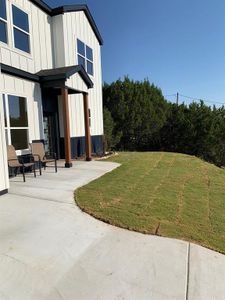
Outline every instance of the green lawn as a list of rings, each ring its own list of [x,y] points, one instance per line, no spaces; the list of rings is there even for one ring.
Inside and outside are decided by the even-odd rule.
[[[219,168],[194,157],[186,155],[173,153],[155,152],[139,153],[135,152],[133,153],[122,153],[108,160],[120,163],[120,167],[76,191],[75,195],[75,199],[81,209],[102,220],[114,225],[136,231],[181,239],[194,242],[218,251],[225,253],[225,170]]]

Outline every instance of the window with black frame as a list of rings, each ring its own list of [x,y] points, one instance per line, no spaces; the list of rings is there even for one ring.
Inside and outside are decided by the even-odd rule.
[[[92,76],[94,75],[93,62],[93,52],[92,48],[91,48],[83,43],[81,40],[77,39],[77,50],[78,60],[78,64],[83,66],[87,73]]]
[[[29,130],[28,126],[27,105],[27,99],[23,97],[16,96],[10,95],[3,95],[4,110],[5,118],[5,126],[6,138],[7,144],[14,146],[16,150],[20,150],[27,149],[29,140],[28,136]]]
[[[14,45],[15,47],[16,48],[25,52],[30,53],[30,40],[29,25],[29,21],[28,14],[23,11],[14,5],[12,5],[13,26]]]
[[[8,42],[7,29],[7,21],[6,4],[6,0],[0,0],[0,41],[4,43],[6,43]]]

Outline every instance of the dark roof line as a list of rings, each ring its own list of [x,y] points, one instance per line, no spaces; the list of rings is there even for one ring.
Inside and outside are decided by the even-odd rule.
[[[40,78],[40,82],[43,83],[50,81],[59,80],[65,80],[69,78],[76,73],[80,73],[79,74],[89,89],[93,87],[93,83],[83,67],[84,66],[79,65],[75,65],[73,66],[64,67],[53,69],[41,70],[40,72],[36,73]]]
[[[102,44],[103,46],[103,40],[96,24],[87,5],[83,4],[67,5],[54,8],[53,9],[41,0],[29,0],[45,12],[51,16],[55,16],[69,12],[73,12],[82,11],[84,12],[96,36],[101,46]]]
[[[24,79],[36,82],[39,82],[39,76],[35,74],[30,73],[14,67],[6,65],[1,63],[0,66],[1,72],[4,73]]]
[[[95,22],[89,9],[87,5],[82,5],[76,4],[78,5],[67,5],[55,8],[52,11],[52,16],[57,16],[55,15],[63,14],[69,12],[85,11],[84,12],[92,28],[95,33],[100,45],[103,45],[103,40]]]
[[[52,8],[45,3],[41,0],[29,0],[45,12],[50,15],[51,15],[52,11]]]
[[[87,85],[88,89],[93,87],[93,83],[83,67],[84,66],[78,65],[72,66],[53,69],[42,70],[35,74],[30,73],[16,68],[11,66],[10,66],[0,63],[0,68],[1,72],[10,75],[14,76],[31,81],[40,83],[44,83],[52,81],[59,81],[64,82],[70,77],[76,73],[80,73],[79,74],[85,83]]]

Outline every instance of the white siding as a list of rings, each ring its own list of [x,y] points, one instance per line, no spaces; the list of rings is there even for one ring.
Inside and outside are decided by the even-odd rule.
[[[54,67],[56,68],[65,66],[65,47],[63,46],[65,42],[64,42],[63,23],[63,16],[61,15],[59,15],[52,18],[52,34],[53,46],[54,52],[53,50]]]
[[[84,128],[84,122],[83,101],[83,95],[81,94],[77,94],[75,95],[69,95],[69,100],[68,98],[69,103],[69,107],[70,127],[70,133],[71,137],[79,137],[84,136],[85,129]],[[64,137],[63,113],[62,106],[62,100],[60,95],[58,98],[59,118],[60,137]],[[77,113],[80,112],[80,114]]]
[[[5,127],[4,121],[4,117],[3,102],[2,96],[1,92],[0,92],[0,191],[4,190],[9,188],[8,170],[7,161],[6,144],[5,135],[5,131],[4,127]],[[2,79],[1,70],[0,71],[0,91],[1,91]]]
[[[43,138],[43,116],[42,109],[41,90],[39,84],[12,76],[7,75],[2,73],[1,78],[1,86],[0,90],[2,94],[6,94],[19,96],[24,97],[27,99],[28,122],[29,130],[29,141]],[[0,109],[1,112],[1,106]]]
[[[73,137],[77,137],[84,136],[85,129],[84,126],[84,116],[83,99],[83,95],[81,94],[77,94],[73,95],[70,95],[69,98],[70,119],[71,136]]]
[[[13,0],[9,1],[6,1],[7,5],[8,44],[8,45],[0,42],[0,62],[13,67],[18,68],[31,73],[35,73],[42,69],[47,69],[53,67],[52,40],[51,28],[52,18],[36,6],[27,0]],[[30,37],[31,49],[31,54],[21,51],[13,47],[12,24],[12,12],[11,5],[14,4],[27,13],[29,17]]]
[[[73,88],[78,91],[85,92],[89,93],[88,92],[91,90],[88,90],[87,86],[84,81],[80,76],[79,73],[77,73],[75,74],[69,78],[66,82],[66,86],[69,87]]]
[[[64,40],[65,65],[69,66],[78,64],[77,59],[77,38],[93,49],[94,69],[94,76],[89,76],[94,84],[94,88],[88,90],[89,96],[89,104],[91,111],[91,135],[103,135],[103,125],[102,102],[102,82],[101,59],[101,47],[97,38],[84,12],[78,12],[66,13],[62,15],[63,25],[63,35],[60,34],[59,38],[63,36]],[[72,95],[70,97],[70,106],[72,119],[71,120],[71,136],[75,137],[85,135],[82,116],[83,116],[83,105],[81,105],[81,100],[82,96]],[[68,85],[78,90],[86,90],[83,84],[83,89],[81,83],[77,77],[68,81]],[[62,57],[57,51],[63,51],[59,48],[57,46],[55,50],[57,53],[55,57]],[[57,66],[61,66],[61,61],[57,63],[56,61]]]
[[[69,66],[78,64],[77,59],[77,46],[76,42],[78,38],[93,49],[94,65],[94,76],[90,76],[95,88],[88,90],[91,113],[91,135],[103,135],[102,100],[102,86],[101,63],[101,51],[99,42],[84,12],[73,12],[51,17],[29,1],[25,0],[12,0],[7,2],[8,28],[9,41],[7,45],[0,43],[0,63],[15,67],[31,73],[35,73],[42,69],[48,69],[56,67]],[[16,5],[28,13],[29,17],[31,44],[31,55],[16,49],[13,47],[11,5],[12,3]],[[71,115],[73,118],[71,121],[71,128],[72,136],[84,136],[83,119],[79,116],[83,116],[83,107],[75,100],[81,98],[72,94],[71,99]],[[78,74],[72,78],[68,80],[68,85],[75,89],[82,91],[87,91],[86,86]],[[11,86],[10,82],[5,83]],[[74,127],[76,122],[77,128]]]
[[[58,104],[59,120],[59,125],[60,137],[64,137],[64,133],[63,118],[63,112],[62,101],[62,97],[60,96],[58,96]]]

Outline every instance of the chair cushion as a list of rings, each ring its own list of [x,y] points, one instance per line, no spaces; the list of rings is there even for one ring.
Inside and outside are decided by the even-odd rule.
[[[34,165],[34,163],[25,163],[23,164],[25,167],[29,167]]]
[[[42,162],[45,163],[50,162],[54,162],[56,160],[54,159],[43,159]]]
[[[13,159],[12,161],[8,161],[8,163],[9,167],[13,167],[17,168],[18,167],[22,167],[23,165],[22,164],[17,161],[19,160],[15,160],[15,162]]]

